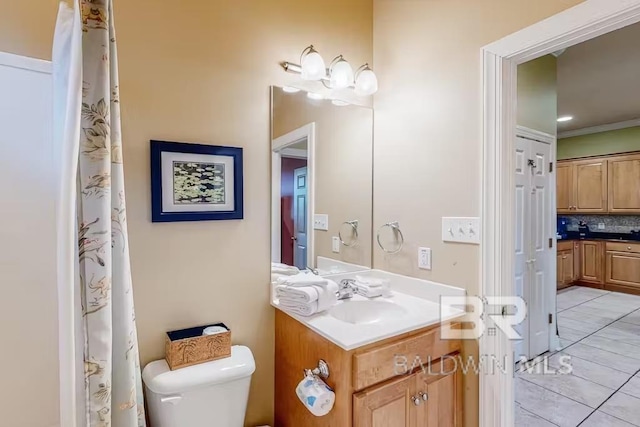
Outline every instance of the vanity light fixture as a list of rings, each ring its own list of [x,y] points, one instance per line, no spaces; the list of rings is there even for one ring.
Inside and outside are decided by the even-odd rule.
[[[325,99],[324,95],[323,95],[319,93],[312,92],[308,92],[307,95],[308,98],[315,100],[321,100]]]
[[[317,81],[326,78],[326,68],[325,63],[322,57],[315,49],[313,45],[311,45],[304,49],[301,55],[300,64],[302,79],[305,80]]]
[[[557,119],[558,122],[565,122],[569,121],[573,119],[573,116],[562,116]]]
[[[331,101],[333,105],[341,107],[350,105],[350,103],[342,100],[336,99],[334,99]]]
[[[353,85],[354,83],[354,74],[353,69],[350,64],[346,61],[342,55],[338,55],[331,63],[329,70],[330,81],[329,86],[332,89],[343,89]]]
[[[285,86],[281,89],[285,92],[288,93],[296,93],[300,91],[301,89],[290,86]]]
[[[340,90],[349,88],[354,89],[358,96],[369,96],[375,94],[378,90],[378,80],[375,74],[368,64],[361,65],[354,74],[352,66],[346,61],[342,55],[338,55],[331,63],[328,70],[325,67],[325,63],[321,56],[315,49],[312,44],[303,50],[300,60],[300,64],[296,64],[288,62],[283,62],[282,65],[285,71],[300,74],[303,80],[312,81],[321,81],[327,88]]]
[[[377,77],[373,71],[369,66],[369,64],[365,64],[356,71],[355,78],[355,89],[356,93],[360,96],[367,96],[372,95],[378,91],[378,82]]]

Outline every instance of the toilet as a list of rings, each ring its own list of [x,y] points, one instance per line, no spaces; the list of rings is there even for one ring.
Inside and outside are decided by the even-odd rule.
[[[251,350],[244,346],[232,346],[231,357],[171,371],[165,360],[160,360],[149,363],[144,369],[142,375],[145,386],[150,423],[152,427],[240,427],[244,425],[245,414],[249,393],[251,377],[255,370],[255,363]]]

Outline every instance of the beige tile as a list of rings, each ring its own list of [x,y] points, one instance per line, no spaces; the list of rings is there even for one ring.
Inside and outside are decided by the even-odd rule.
[[[636,326],[631,324],[626,324],[623,322],[617,322],[600,330],[593,335],[607,338],[613,340],[622,342],[636,346],[640,346],[640,334],[635,333],[627,330],[624,325]]]
[[[579,343],[577,343],[563,350],[564,353],[577,357],[630,374],[635,374],[640,368],[640,360],[631,358],[621,355]]]
[[[622,386],[629,378],[631,374],[625,373],[609,367],[600,365],[591,361],[563,353],[559,353],[549,358],[549,366],[555,369],[566,368],[562,366],[562,362],[571,364],[572,369],[571,373],[576,376],[586,379],[592,382],[615,390]],[[560,358],[567,355],[565,360]]]
[[[636,309],[624,306],[617,303],[612,303],[600,302],[600,299],[594,299],[583,304],[579,307],[591,308],[596,309],[603,310],[614,313],[627,314],[634,312]]]
[[[565,319],[592,324],[601,327],[605,326],[614,322],[617,319],[605,317],[573,311],[571,311],[575,309],[570,309],[562,312],[558,315],[558,319]]]
[[[571,328],[559,325],[559,334],[560,338],[575,342],[579,341],[589,335],[589,332],[585,332],[576,330]]]
[[[519,377],[540,386],[595,409],[614,393],[614,389],[608,388],[574,375],[560,374],[535,374],[523,373]]]
[[[633,424],[640,422],[640,399],[634,397],[620,392],[618,392],[600,407],[600,411],[613,416],[617,418]]]
[[[614,305],[620,307],[629,308],[633,308],[637,309],[640,308],[640,297],[632,295],[622,294],[609,294],[598,298],[596,301],[603,304],[609,304]]]
[[[593,410],[589,407],[579,403],[527,381],[517,377],[515,387],[516,397],[516,401],[522,408],[531,413],[540,416],[544,416],[545,419],[560,427],[575,427],[586,418]]]
[[[602,328],[602,326],[594,324],[571,319],[562,316],[563,312],[558,315],[558,326],[561,328],[565,327],[590,334],[595,332]]]
[[[515,426],[520,427],[555,427],[555,425],[532,413],[523,409],[520,405],[516,404],[515,421]]]
[[[595,335],[591,335],[583,339],[581,343],[604,350],[631,358],[640,359],[640,346],[631,345],[626,343],[622,340],[614,340]]]
[[[640,399],[640,377],[636,376],[636,377],[630,379],[619,391],[626,394]]]
[[[563,312],[564,314],[571,312],[579,313],[608,319],[612,322],[621,318],[630,312],[626,311],[614,311],[607,308],[595,307],[591,306],[587,306],[587,303],[569,309]],[[607,307],[605,304],[603,307]]]
[[[634,427],[634,424],[630,424],[624,421],[602,412],[596,411],[586,420],[579,427]],[[515,426],[520,426],[516,422]]]
[[[633,324],[640,325],[640,311],[633,311],[635,312],[631,313],[625,317],[619,320],[626,323],[631,323]]]

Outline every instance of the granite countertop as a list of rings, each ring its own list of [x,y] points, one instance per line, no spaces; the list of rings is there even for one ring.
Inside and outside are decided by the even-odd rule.
[[[563,239],[559,238],[557,239],[558,241],[575,240],[609,240],[625,242],[640,242],[640,234],[622,233],[615,233],[603,232],[591,231],[585,235],[581,235],[581,233],[577,231],[567,231],[567,237]]]

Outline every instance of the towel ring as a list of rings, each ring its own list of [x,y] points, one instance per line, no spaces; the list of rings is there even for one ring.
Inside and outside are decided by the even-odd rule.
[[[399,224],[396,220],[395,222],[390,222],[385,224],[378,229],[377,234],[377,240],[378,244],[383,251],[388,254],[395,254],[399,253],[402,249],[404,244],[404,237],[402,232],[400,229]],[[387,250],[381,242],[380,237],[380,232],[387,227],[391,228],[394,233],[399,236],[399,244],[397,248],[392,250]]]
[[[353,247],[357,245],[359,236],[358,231],[359,220],[353,220],[351,221],[347,221],[343,222],[339,230],[338,236],[339,236],[340,243],[346,247]],[[352,230],[353,238],[349,244],[343,238],[341,233],[342,227],[345,224],[350,226]]]

